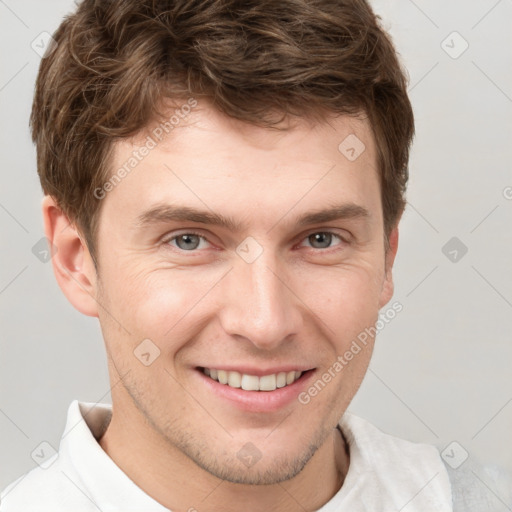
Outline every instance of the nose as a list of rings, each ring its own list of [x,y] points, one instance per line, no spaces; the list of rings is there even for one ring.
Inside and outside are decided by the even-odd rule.
[[[292,287],[288,284],[285,271],[279,263],[277,258],[265,250],[255,262],[248,263],[241,259],[235,262],[233,270],[224,279],[222,294],[223,299],[219,312],[220,322],[226,333],[237,338],[246,340],[259,349],[270,351],[275,349],[284,342],[288,341],[301,330],[303,319],[300,307],[301,301],[294,295]]]

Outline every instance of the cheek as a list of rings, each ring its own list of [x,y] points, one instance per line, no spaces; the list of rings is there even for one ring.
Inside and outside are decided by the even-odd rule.
[[[375,265],[369,263],[356,266],[310,269],[295,280],[297,294],[303,301],[325,324],[329,338],[335,336],[341,343],[345,343],[367,327],[375,322],[378,315],[380,295],[382,284],[383,272],[377,271]]]
[[[169,368],[169,361],[175,358],[185,344],[196,337],[205,326],[201,321],[205,316],[204,306],[206,302],[202,298],[206,296],[213,284],[209,284],[214,276],[199,276],[177,270],[139,271],[135,268],[124,273],[120,268],[102,288],[107,291],[101,299],[105,307],[100,323],[110,356],[115,365],[115,372],[121,375],[129,374],[132,384],[127,379],[126,384],[139,399],[144,395],[147,403],[154,394],[155,389],[166,389],[171,395],[175,384],[168,371],[175,375],[176,369]],[[139,357],[144,353],[149,353],[152,360],[147,367]]]
[[[126,325],[126,329],[139,339],[149,338],[162,347],[172,339],[187,337],[187,330],[194,330],[198,328],[198,322],[189,320],[196,319],[207,304],[206,300],[208,293],[219,279],[218,271],[204,272],[196,268],[192,270],[168,269],[150,270],[133,268],[116,277],[111,283],[110,301],[115,301],[115,310]]]

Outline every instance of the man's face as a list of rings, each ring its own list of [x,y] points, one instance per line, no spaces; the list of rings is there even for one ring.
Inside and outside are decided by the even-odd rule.
[[[376,322],[379,309],[391,298],[392,286],[386,264],[382,211],[374,142],[367,122],[341,116],[314,128],[303,122],[288,132],[269,131],[229,119],[202,103],[161,142],[103,199],[97,241],[99,252],[98,302],[104,307],[98,312],[109,355],[112,389],[115,410],[145,439],[157,440],[163,451],[177,449],[212,474],[234,482],[273,483],[296,475],[330,434],[356,392],[367,369],[373,345],[373,339],[306,404],[299,400],[350,346],[355,337]],[[147,133],[131,141],[117,142],[112,169],[118,170],[147,139]],[[351,133],[365,144],[365,150],[354,161],[352,151],[341,152],[337,147]],[[229,219],[229,226],[189,213],[194,209],[214,219]],[[338,208],[338,215],[310,218],[306,216]],[[252,390],[245,390],[211,379],[217,372],[217,378]]]

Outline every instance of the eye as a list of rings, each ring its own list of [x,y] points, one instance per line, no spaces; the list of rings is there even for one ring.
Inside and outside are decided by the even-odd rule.
[[[202,245],[204,243],[208,243],[206,239],[201,235],[196,233],[190,232],[176,235],[166,240],[165,242],[181,250],[186,251],[193,251],[197,249],[204,248]]]
[[[337,239],[339,243],[333,245],[341,245],[339,244],[345,241],[338,235],[334,233],[330,232],[317,232],[311,234],[305,238],[304,242],[309,242],[313,248],[318,249],[324,249],[332,247],[331,243]]]
[[[171,237],[163,242],[183,251],[190,252],[205,248],[209,243],[205,237],[199,233],[189,232],[185,232]],[[344,243],[345,241],[340,235],[327,231],[322,231],[309,234],[300,245],[305,246],[309,245],[314,249],[328,249]]]

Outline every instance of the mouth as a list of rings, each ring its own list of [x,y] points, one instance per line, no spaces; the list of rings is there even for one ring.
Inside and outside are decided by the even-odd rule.
[[[316,377],[317,369],[297,366],[287,365],[287,366],[263,369],[252,367],[213,368],[200,366],[193,368],[199,386],[211,394],[211,399],[215,401],[219,400],[224,403],[234,407],[240,411],[255,413],[270,413],[279,411],[299,403],[296,398]]]
[[[293,384],[303,375],[311,370],[302,371],[298,370],[284,371],[259,376],[241,372],[202,367],[197,368],[211,379],[215,381],[235,389],[241,389],[245,391],[254,391],[271,392],[277,389],[284,388]]]

